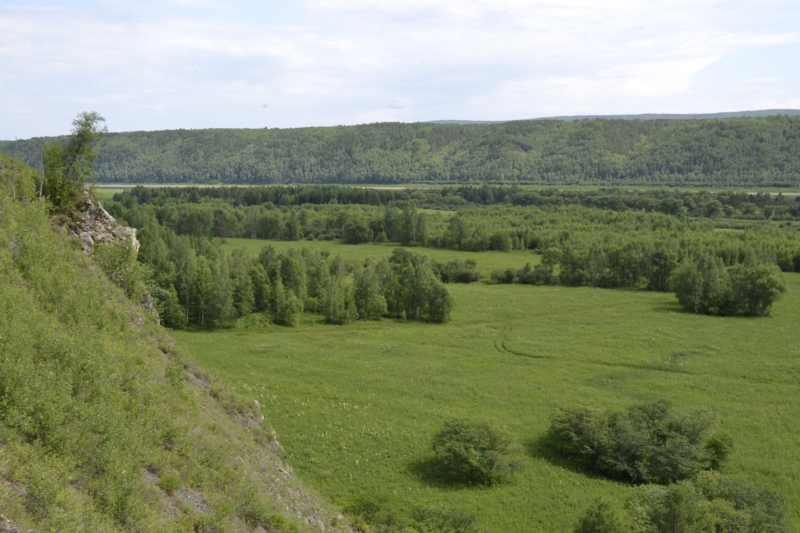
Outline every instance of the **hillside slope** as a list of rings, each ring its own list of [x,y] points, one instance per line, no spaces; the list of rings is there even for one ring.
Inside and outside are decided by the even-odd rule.
[[[691,120],[633,120],[615,119],[518,121],[494,124],[385,123],[343,127],[250,130],[229,129],[110,133],[99,152],[97,171],[99,181],[139,183],[357,183],[494,182],[562,185],[572,184],[746,187],[765,186],[800,187],[800,116],[772,116],[764,117]],[[22,159],[38,166],[44,138],[20,141],[16,147]],[[2,142],[0,150],[13,153],[13,142]]]
[[[95,261],[80,251],[80,244],[60,227],[54,227],[43,206],[34,199],[36,173],[0,155],[0,516],[0,524],[12,523],[23,530],[131,532],[351,531],[341,518],[319,498],[301,487],[281,457],[282,451],[273,431],[264,424],[259,404],[230,394],[188,359],[146,312],[106,278]]]

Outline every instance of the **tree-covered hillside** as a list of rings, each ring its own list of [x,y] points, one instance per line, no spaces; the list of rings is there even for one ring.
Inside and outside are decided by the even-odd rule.
[[[100,182],[167,183],[358,183],[493,182],[547,184],[602,184],[739,187],[800,187],[800,116],[775,116],[703,120],[643,120],[599,119],[572,121],[550,120],[519,121],[496,124],[384,123],[342,127],[248,130],[240,129],[182,130],[107,134],[96,165]],[[48,139],[36,138],[17,143],[19,157],[38,167],[43,143]],[[10,153],[14,150],[13,142],[2,142],[0,150]]]

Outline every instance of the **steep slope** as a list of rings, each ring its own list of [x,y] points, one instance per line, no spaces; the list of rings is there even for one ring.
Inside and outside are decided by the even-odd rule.
[[[122,291],[110,282],[94,260],[81,252],[81,241],[53,224],[42,204],[35,200],[35,171],[14,166],[8,158],[0,155],[0,516],[2,527],[10,528],[8,520],[21,530],[50,531],[168,532],[189,531],[351,531],[334,510],[300,485],[282,459],[275,433],[264,424],[258,403],[233,396],[189,360],[142,308],[130,302]]]

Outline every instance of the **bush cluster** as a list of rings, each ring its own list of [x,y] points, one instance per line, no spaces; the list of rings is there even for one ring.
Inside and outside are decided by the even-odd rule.
[[[357,531],[365,533],[478,533],[478,518],[474,513],[435,505],[409,506],[403,505],[393,494],[368,494],[359,497],[344,510],[354,518],[353,523]]]
[[[757,487],[743,480],[729,478],[712,471],[703,471],[691,480],[686,480],[666,486],[646,485],[638,488],[623,510],[619,508],[612,502],[601,498],[584,512],[574,529],[575,533],[664,533],[687,532],[752,533],[789,533],[793,530],[786,504],[782,497],[773,491]]]
[[[653,483],[664,484],[689,478],[701,471],[717,466],[725,459],[730,447],[728,440],[723,436],[711,434],[716,420],[711,412],[702,410],[681,414],[672,413],[669,403],[662,401],[633,407],[624,412],[602,412],[588,408],[575,408],[555,409],[547,436],[550,447],[558,454],[574,461],[583,468],[607,477],[635,483]]]
[[[500,481],[519,469],[520,465],[517,457],[519,449],[512,436],[488,423],[480,423],[459,419],[446,422],[441,430],[434,437],[432,446],[437,458],[444,470],[452,479],[466,482],[470,484],[491,484]]]
[[[670,279],[670,285],[684,309],[693,313],[728,315],[764,316],[769,314],[772,306],[786,291],[786,284],[780,269],[775,264],[759,264],[752,260],[726,269],[720,259],[707,254],[703,254],[694,258],[683,261],[673,273]]]
[[[285,326],[296,326],[303,311],[320,314],[331,324],[346,324],[358,320],[372,320],[387,316],[438,323],[447,321],[453,306],[452,298],[436,272],[437,267],[458,271],[459,264],[442,266],[423,255],[396,248],[390,257],[377,262],[369,260],[362,265],[353,266],[326,253],[304,248],[277,253],[272,246],[265,246],[256,258],[244,249],[238,249],[229,254],[204,239],[189,239],[167,231],[162,235],[148,236],[143,242],[139,258],[154,270],[155,297],[160,315],[168,327],[179,328],[188,325],[223,327],[238,318],[260,313],[266,321]]]

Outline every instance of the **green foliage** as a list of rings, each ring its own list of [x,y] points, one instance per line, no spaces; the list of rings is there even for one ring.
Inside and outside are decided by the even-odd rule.
[[[480,273],[477,269],[477,262],[474,260],[461,261],[454,259],[445,264],[434,262],[434,267],[437,272],[438,276],[443,282],[447,283],[451,282],[456,283],[471,283],[480,280]]]
[[[38,193],[39,184],[41,179],[40,175],[27,165],[4,154],[0,153],[0,196],[4,197],[0,205],[0,217],[2,217],[6,207],[14,200],[23,201],[29,201],[35,198]]]
[[[107,244],[98,243],[93,250],[93,257],[103,271],[115,285],[121,288],[132,301],[141,302],[145,294],[146,286],[149,275],[146,266],[137,261],[137,255],[132,241],[127,240],[121,243]]]
[[[150,293],[156,300],[156,307],[165,312],[165,324],[171,327],[183,327],[190,324],[219,328],[229,326],[236,320],[255,312],[267,314],[273,323],[292,327],[297,325],[304,312],[319,313],[331,324],[348,324],[358,319],[378,319],[386,315],[403,316],[409,319],[442,323],[448,319],[454,302],[436,273],[443,269],[451,279],[467,280],[476,278],[474,261],[442,265],[424,256],[398,250],[391,262],[349,264],[323,250],[307,248],[288,248],[279,253],[270,245],[263,247],[255,257],[242,248],[225,251],[218,240],[210,241],[202,237],[179,236],[158,223],[157,219],[146,216],[140,220],[142,247],[139,259],[146,264],[129,272],[131,265],[123,251],[115,248],[98,252],[107,271],[125,287],[141,287],[139,280],[153,278]]]
[[[659,533],[716,531],[727,532],[759,533],[763,532],[786,533],[792,531],[786,506],[782,498],[772,491],[758,488],[744,481],[727,478],[712,472],[703,472],[693,481],[683,481],[666,487],[652,486],[641,487],[637,492],[631,506],[631,514],[640,519],[634,531]]]
[[[371,320],[378,319],[383,316],[388,314],[388,307],[383,291],[384,278],[387,278],[390,274],[387,268],[388,264],[384,262],[380,271],[374,261],[368,260],[365,265],[364,269],[356,275],[354,282],[355,286],[354,297],[354,302],[358,312],[359,318]]]
[[[283,533],[295,533],[299,531],[299,529],[297,525],[288,521],[285,517],[279,514],[271,514],[262,520],[260,525],[268,532]]]
[[[728,273],[730,286],[730,296],[728,300],[731,309],[727,311],[731,314],[741,314],[749,316],[764,316],[769,315],[773,303],[782,297],[787,290],[784,277],[777,265],[771,264],[745,265],[740,264],[732,268]]]
[[[154,205],[160,208],[190,203],[198,206],[214,204],[214,214],[197,217],[191,211],[181,216],[185,232],[201,230],[209,234],[227,226],[226,231],[236,231],[249,238],[281,238],[296,240],[300,229],[305,237],[309,232],[300,216],[281,216],[281,209],[305,205],[339,212],[343,207],[349,215],[339,215],[334,225],[327,229],[344,239],[343,228],[352,221],[358,227],[368,227],[376,240],[381,234],[401,243],[405,222],[422,215],[410,207],[466,212],[468,208],[495,206],[552,208],[574,206],[617,212],[634,211],[713,220],[718,226],[739,229],[766,221],[798,221],[800,209],[796,196],[764,192],[752,193],[728,190],[698,190],[651,188],[581,187],[569,188],[504,186],[484,184],[419,188],[383,189],[334,185],[305,185],[257,187],[136,187],[113,196],[128,209],[141,205]],[[455,243],[470,242],[470,235],[461,217],[448,220],[444,246],[451,247]],[[368,215],[370,208],[380,207],[380,220]],[[485,237],[485,246],[500,228],[492,228]],[[709,206],[723,207],[724,215],[713,214]],[[225,211],[225,205],[239,207],[243,211]],[[514,241],[514,230],[506,231]],[[430,213],[426,213],[426,225],[430,220]],[[291,222],[291,231],[285,226]]]
[[[276,511],[270,490],[280,473],[265,460],[271,453],[256,440],[261,417],[257,410],[202,373],[147,315],[146,311],[97,271],[97,261],[82,254],[62,232],[54,231],[43,202],[7,202],[0,221],[0,511],[25,530],[46,531],[160,532],[169,531],[234,531],[245,519],[245,509],[237,504],[249,498],[248,507]],[[105,248],[96,257],[118,282],[130,261],[130,249]],[[203,501],[205,516],[199,519],[195,510],[161,493],[177,491],[183,481]],[[299,491],[289,477],[286,490]],[[214,398],[204,387],[217,391]]]
[[[463,420],[452,420],[445,423],[443,428],[434,436],[432,443],[433,449],[444,470],[455,479],[472,484],[493,484],[505,479],[520,468],[517,455],[519,451],[518,446],[511,435],[487,423],[480,423]]]
[[[80,112],[73,122],[72,134],[67,138],[65,146],[55,140],[47,142],[43,147],[41,156],[44,172],[44,181],[43,192],[56,210],[68,210],[76,206],[83,198],[85,184],[93,182],[95,162],[98,157],[94,147],[108,130],[100,124],[106,120],[96,112]]]
[[[704,410],[678,415],[672,413],[667,401],[634,406],[624,413],[602,413],[586,408],[555,409],[547,436],[549,444],[555,452],[576,462],[587,469],[608,477],[638,483],[653,483],[664,484],[692,477],[702,470],[719,464],[727,453],[719,448],[720,439],[710,441],[715,421],[711,413]]]
[[[171,494],[182,487],[182,482],[179,473],[173,470],[169,470],[162,474],[158,481],[158,484],[166,493]]]
[[[547,431],[552,408],[582,403],[604,412],[624,412],[630,405],[663,397],[672,402],[675,416],[705,405],[722,418],[715,430],[730,434],[736,447],[721,470],[784,494],[791,518],[800,521],[796,427],[800,410],[800,391],[793,373],[800,354],[800,330],[795,326],[800,309],[800,274],[785,274],[789,292],[768,320],[714,319],[682,312],[673,294],[647,291],[613,291],[582,287],[470,284],[446,285],[458,304],[446,325],[392,321],[358,321],[345,328],[304,319],[297,328],[265,327],[251,330],[179,331],[171,335],[213,373],[267,406],[290,465],[304,479],[348,507],[360,494],[392,494],[402,510],[429,504],[474,512],[479,516],[481,531],[571,531],[586,509],[601,495],[621,505],[638,489],[632,484],[610,481],[554,459],[536,439]],[[501,422],[525,447],[524,470],[514,476],[513,482],[475,490],[448,483],[439,476],[429,443],[451,416]],[[356,267],[365,256],[377,261],[395,247],[314,242],[307,245],[315,250],[329,249]],[[438,261],[474,258],[486,272],[508,261],[525,263],[525,254],[429,250]],[[229,250],[249,243],[238,239],[223,246]],[[291,245],[287,242],[273,242],[277,254]],[[252,242],[254,256],[264,242]]]
[[[694,258],[684,260],[672,275],[670,285],[683,308],[692,312],[707,314],[713,310],[718,311],[726,292],[724,263],[719,259],[707,253]]]
[[[621,533],[624,531],[623,526],[623,522],[620,517],[620,513],[615,507],[613,503],[605,499],[600,499],[586,510],[579,520],[574,530],[574,533]]]
[[[773,116],[767,117],[690,120],[635,120],[595,119],[575,121],[531,120],[484,125],[383,123],[329,128],[182,130],[109,134],[97,166],[100,179],[109,182],[208,183],[369,183],[472,182],[476,180],[553,185],[596,184],[741,187],[766,186],[797,186],[800,165],[795,148],[800,129],[800,117]],[[33,139],[20,143],[20,157],[32,164],[37,162],[42,139]],[[11,154],[12,143],[2,143],[0,148]],[[457,197],[447,200],[458,205]]]
[[[720,271],[739,264],[776,264],[786,272],[800,268],[800,234],[790,226],[766,225],[741,231],[721,231],[711,222],[691,220],[670,207],[676,202],[697,208],[721,197],[730,205],[794,209],[797,202],[760,195],[694,193],[602,191],[597,197],[584,192],[572,198],[581,206],[557,207],[566,198],[549,190],[535,191],[536,198],[553,201],[539,208],[513,206],[515,198],[524,204],[530,193],[509,188],[459,188],[460,193],[480,205],[497,194],[513,201],[489,207],[472,206],[455,214],[444,212],[422,212],[415,207],[418,197],[426,202],[441,196],[439,192],[403,191],[404,199],[395,204],[387,191],[374,191],[374,198],[361,189],[343,189],[336,194],[323,187],[299,187],[291,190],[227,189],[202,189],[202,201],[191,203],[191,193],[175,189],[134,191],[108,207],[112,213],[139,228],[144,250],[142,258],[157,271],[179,272],[163,258],[170,254],[179,233],[194,235],[191,242],[204,253],[209,246],[205,238],[218,234],[219,220],[231,221],[229,234],[264,235],[258,228],[269,228],[268,236],[275,238],[340,239],[346,221],[359,220],[375,235],[384,235],[390,241],[469,251],[508,250],[509,246],[496,246],[496,235],[503,233],[513,250],[533,250],[542,256],[541,264],[523,268],[506,266],[490,276],[495,282],[642,289],[668,291],[671,279],[678,282],[682,301],[693,312],[731,314],[766,314],[781,286],[779,277],[764,274],[762,280],[724,275]],[[313,295],[309,301],[298,257],[288,257],[281,265],[282,274],[307,311],[322,312],[322,297]],[[430,266],[441,281],[472,281],[479,276],[466,265],[431,262]],[[162,276],[160,288],[175,286],[185,307],[192,306],[179,282]],[[404,301],[397,295],[386,294],[390,314],[409,314],[409,309],[398,309],[394,303]],[[330,196],[345,203],[317,203]],[[643,212],[626,211],[625,200]],[[382,208],[368,203],[372,200],[387,205]],[[243,315],[241,307],[229,319]],[[622,202],[620,211],[611,208]],[[739,284],[728,284],[728,277]]]
[[[684,309],[696,313],[729,315],[768,316],[774,302],[781,298],[786,291],[786,284],[779,267],[773,264],[755,264],[751,261],[744,264],[738,264],[727,271],[719,258],[705,254],[692,259],[684,260],[671,276],[670,284]]]
[[[478,520],[475,514],[456,509],[433,505],[422,505],[409,508],[403,505],[395,496],[387,494],[370,494],[360,496],[344,510],[358,519],[354,522],[358,525],[359,519],[365,522],[362,527],[357,527],[357,531],[371,531],[383,533],[476,533],[478,529]]]

